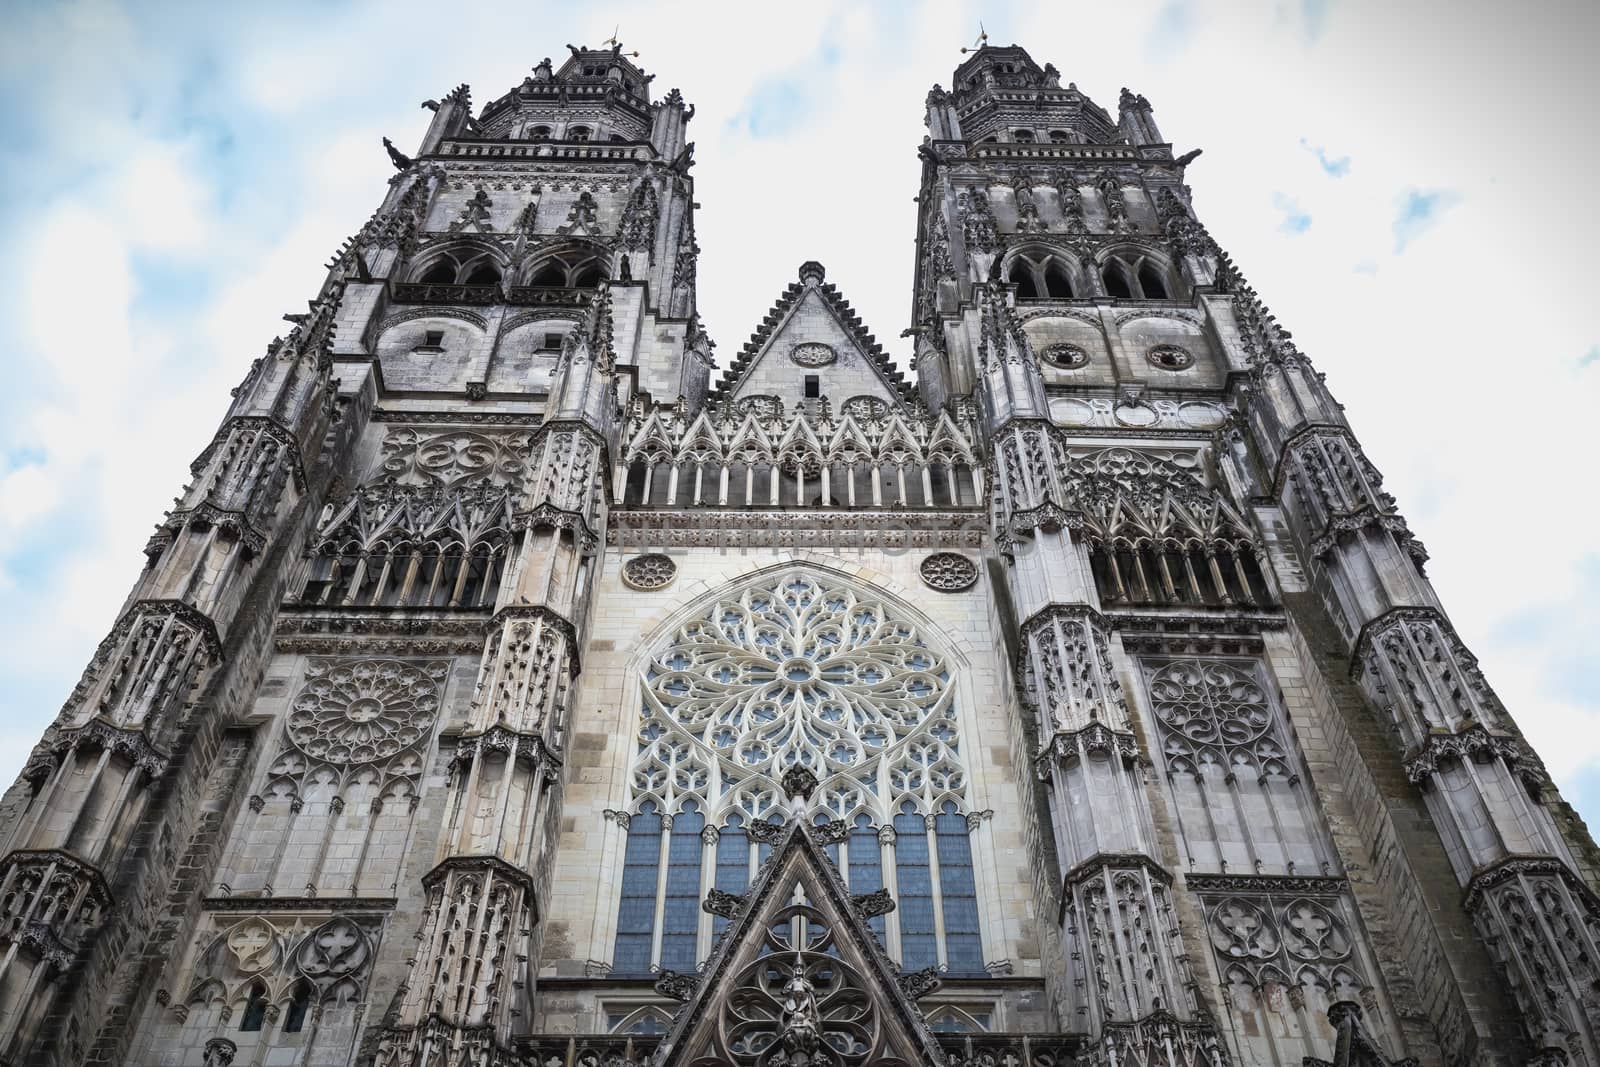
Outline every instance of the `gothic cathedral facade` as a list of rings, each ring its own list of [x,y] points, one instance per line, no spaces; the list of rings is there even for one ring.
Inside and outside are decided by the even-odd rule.
[[[335,255],[320,291],[245,374],[102,644],[0,807],[0,1062],[7,1065],[501,1067],[1202,1067],[1311,1064],[1600,1065],[1600,855],[1453,630],[1425,574],[1426,556],[1322,380],[1205,229],[1147,100],[1123,90],[1116,118],[1018,47],[981,47],[926,99],[907,381],[818,263],[807,262],[721,367],[698,314],[691,108],[614,49],[574,48],[474,114],[465,85],[440,98],[414,157],[388,147],[397,171],[377,212]]]

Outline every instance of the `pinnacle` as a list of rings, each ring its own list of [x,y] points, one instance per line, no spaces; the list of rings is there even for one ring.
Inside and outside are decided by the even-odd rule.
[[[821,285],[825,278],[825,269],[821,263],[813,260],[808,260],[799,267],[799,278],[802,283],[813,285]]]

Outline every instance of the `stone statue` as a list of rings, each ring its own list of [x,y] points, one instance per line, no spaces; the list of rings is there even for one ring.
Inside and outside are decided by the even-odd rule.
[[[805,965],[802,956],[797,952],[792,975],[783,988],[780,1040],[788,1057],[787,1063],[796,1065],[810,1063],[821,1042],[822,1025],[814,988],[805,975]]]

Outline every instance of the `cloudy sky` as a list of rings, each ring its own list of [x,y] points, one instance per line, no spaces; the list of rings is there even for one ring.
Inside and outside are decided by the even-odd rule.
[[[379,138],[410,150],[427,124],[419,103],[465,80],[481,105],[571,42],[598,44],[617,26],[660,92],[677,85],[695,105],[702,309],[724,360],[733,354],[804,259],[817,258],[896,357],[905,359],[922,100],[933,82],[945,83],[983,21],[992,43],[1021,43],[1113,112],[1122,85],[1148,96],[1177,151],[1206,150],[1189,172],[1201,217],[1326,375],[1433,559],[1429,568],[1457,626],[1579,810],[1600,817],[1600,680],[1587,668],[1600,627],[1600,483],[1589,460],[1600,388],[1600,327],[1590,313],[1600,95],[1589,52],[1600,38],[1600,4],[1181,0],[1176,2],[707,5],[373,2],[259,6],[10,2],[0,46],[0,245],[0,309],[8,323],[0,416],[0,778],[8,783],[111,623],[140,564],[143,542],[214,430],[232,384],[318,286],[323,262],[375,207],[392,172]]]

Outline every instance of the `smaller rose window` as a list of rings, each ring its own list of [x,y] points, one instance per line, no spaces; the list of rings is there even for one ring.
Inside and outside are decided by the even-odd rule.
[[[648,591],[659,589],[671,582],[676,572],[676,565],[670,557],[660,553],[650,553],[633,557],[624,563],[622,570],[623,582],[634,589]]]
[[[1153,366],[1167,370],[1183,370],[1193,365],[1195,359],[1190,352],[1183,348],[1175,345],[1158,345],[1148,351],[1148,360]]]
[[[836,350],[830,345],[819,342],[804,342],[795,346],[791,353],[791,359],[800,366],[810,368],[824,367],[835,362],[837,358]]]
[[[1059,343],[1045,346],[1039,355],[1049,365],[1062,369],[1078,369],[1088,364],[1088,353],[1081,347],[1073,344]]]
[[[418,664],[387,660],[326,662],[313,660],[307,671],[307,683],[294,702],[287,725],[291,742],[309,757],[335,764],[363,764],[387,759],[419,743],[431,728],[439,706],[439,692],[445,673],[444,664]]]
[[[951,552],[938,552],[930,555],[921,562],[920,573],[925,583],[935,589],[947,592],[955,592],[967,589],[976,582],[978,574],[976,565],[966,556]]]

